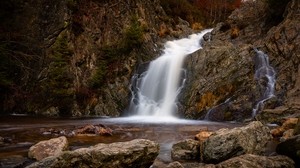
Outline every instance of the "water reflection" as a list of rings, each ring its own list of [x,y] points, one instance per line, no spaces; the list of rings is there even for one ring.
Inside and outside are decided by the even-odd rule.
[[[230,128],[238,126],[238,124],[228,123],[222,123],[194,120],[187,120],[172,118],[159,118],[149,117],[143,118],[139,117],[117,118],[109,118],[77,119],[56,119],[24,117],[0,117],[0,136],[10,138],[12,143],[0,145],[0,161],[15,156],[20,156],[27,157],[27,153],[30,146],[40,141],[55,137],[55,135],[49,134],[43,134],[43,130],[51,129],[74,130],[88,124],[102,124],[112,129],[113,131],[113,136],[70,136],[68,139],[70,146],[70,150],[72,150],[83,147],[87,147],[99,143],[109,143],[126,141],[139,138],[148,139],[158,142],[160,145],[160,150],[159,159],[165,162],[171,161],[170,150],[173,144],[178,141],[183,139],[192,138],[201,130],[206,129],[212,131],[221,128]]]

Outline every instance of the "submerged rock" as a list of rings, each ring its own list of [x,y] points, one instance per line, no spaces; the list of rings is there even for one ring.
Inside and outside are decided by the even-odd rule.
[[[105,126],[101,124],[97,125],[93,125],[89,124],[90,125],[85,125],[85,126],[80,128],[75,131],[76,133],[76,135],[90,135],[88,134],[97,135],[110,135],[111,137],[112,133],[112,130],[110,128],[106,127]]]
[[[61,137],[55,138],[48,140],[42,141],[30,147],[28,154],[28,157],[31,158],[38,160],[38,161],[50,156],[56,156],[60,154],[65,150],[68,148],[68,142],[66,137],[62,136]]]
[[[108,144],[103,144],[101,143],[91,147],[87,148],[81,148],[74,151],[70,151],[64,152],[57,156],[49,157],[33,164],[28,166],[27,168],[37,168],[44,167],[51,168],[58,167],[62,168],[77,167],[103,167],[107,168],[126,167],[150,167],[159,153],[159,145],[153,141],[142,139],[136,139],[131,141],[125,142],[120,142]]]
[[[259,121],[254,121],[248,125],[243,127],[231,129],[221,129],[217,131],[208,138],[204,143],[204,147],[203,156],[204,162],[209,163],[218,163],[232,157],[241,155],[246,154],[262,154],[265,152],[265,148],[269,140],[272,138],[269,128],[265,126]]]
[[[184,160],[197,160],[199,157],[199,151],[200,145],[199,141],[198,141],[191,139],[185,139],[187,140],[180,141],[174,144],[172,147],[171,155],[172,159],[177,161]]]

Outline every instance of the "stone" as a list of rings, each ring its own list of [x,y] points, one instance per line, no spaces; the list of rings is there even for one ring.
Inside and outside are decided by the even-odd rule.
[[[258,121],[253,121],[246,126],[238,128],[230,129],[221,129],[217,131],[208,138],[204,143],[203,159],[205,163],[218,163],[222,161],[226,160],[232,157],[241,155],[246,154],[262,154],[265,152],[267,143],[271,140],[272,136],[271,136],[269,128]]]
[[[180,162],[176,161],[174,162],[172,162],[169,164],[168,165],[166,168],[184,168],[181,164]]]
[[[68,151],[64,152],[59,155],[46,158],[30,165],[26,168],[38,168],[42,167],[53,168],[61,167],[59,168],[82,167],[103,167],[107,168],[126,167],[150,167],[159,153],[159,144],[155,142],[149,140],[143,139],[135,139],[135,140],[124,142],[118,142],[109,144],[105,144],[101,143],[91,147],[87,148],[82,148],[72,151]]]
[[[204,152],[203,148],[203,144],[207,138],[208,139],[213,133],[214,132],[210,132],[205,130],[201,130],[195,137],[195,139],[199,141],[200,143],[200,161],[203,161],[203,150]]]
[[[300,165],[300,135],[296,135],[288,139],[283,142],[279,143],[277,147],[276,148],[276,152],[280,154],[288,156],[293,159],[296,163],[298,165]]]
[[[290,138],[294,135],[294,129],[290,129],[286,130],[283,134],[281,138],[280,136],[280,140],[279,138],[280,142],[282,142]]]
[[[187,139],[178,142],[174,144],[173,144],[171,152],[171,156],[174,161],[189,160],[197,160],[199,157],[199,149],[200,145],[199,141],[198,141],[191,139]]]
[[[68,142],[66,137],[64,136],[60,136],[62,137],[54,138],[53,138],[49,140],[41,141],[34,145],[30,147],[28,154],[28,157],[34,159],[38,160],[38,161],[50,156],[56,156],[60,154],[65,150],[68,148]]]
[[[210,136],[214,133],[212,132],[203,130],[199,132],[195,137],[195,139],[200,141],[201,142],[205,141],[208,137],[209,139],[209,135]]]
[[[207,164],[196,162],[185,162],[187,163],[182,163],[183,167],[186,168],[215,168],[217,167],[213,164]]]
[[[236,157],[235,157],[220,163],[215,167],[220,168],[294,168],[295,166],[293,160],[285,156],[280,155],[276,156],[268,156],[270,157],[265,156],[261,156],[250,154],[247,154]]]
[[[275,137],[279,137],[283,136],[283,133],[290,129],[294,129],[298,121],[298,118],[288,118],[284,120],[282,126],[281,126],[277,128],[275,128],[271,130],[271,134]]]
[[[89,125],[86,125],[76,130],[75,131],[77,135],[90,135],[88,134],[97,135],[107,135],[111,136],[112,134],[112,130],[110,128],[106,127],[105,126],[101,124],[95,125],[87,124]]]

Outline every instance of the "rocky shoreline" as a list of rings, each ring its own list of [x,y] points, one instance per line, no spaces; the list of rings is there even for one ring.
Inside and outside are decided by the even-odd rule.
[[[253,121],[244,126],[231,129],[220,129],[214,132],[210,132],[205,130],[199,130],[199,134],[195,135],[195,139],[188,139],[177,142],[172,146],[171,155],[173,162],[169,163],[160,162],[157,158],[159,151],[159,144],[153,141],[144,139],[135,139],[130,141],[105,144],[101,143],[87,148],[81,148],[69,151],[67,138],[63,136],[40,142],[32,146],[27,155],[36,162],[26,166],[29,168],[40,167],[119,167],[145,167],[158,168],[162,167],[175,168],[201,167],[210,168],[214,168],[231,167],[235,168],[244,167],[255,168],[259,167],[280,168],[284,167],[289,168],[300,166],[298,161],[300,157],[297,153],[300,149],[298,143],[300,136],[298,131],[299,125],[298,119],[292,118],[285,121],[282,125],[271,129],[259,121]],[[275,139],[282,141],[276,146],[276,152],[270,153],[267,152],[268,144]],[[284,137],[287,131],[294,132],[288,137]]]

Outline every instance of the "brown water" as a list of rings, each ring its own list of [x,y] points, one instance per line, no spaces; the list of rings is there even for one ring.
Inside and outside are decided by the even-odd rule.
[[[158,142],[160,145],[160,152],[158,159],[164,162],[171,162],[170,151],[173,144],[178,141],[183,139],[192,138],[201,130],[205,130],[214,131],[221,128],[230,128],[240,126],[239,124],[227,123],[222,123],[194,120],[180,120],[174,119],[162,120],[159,118],[104,118],[82,119],[60,119],[38,118],[23,116],[8,116],[4,117],[0,117],[0,136],[12,141],[6,144],[0,144],[0,167],[12,167],[22,161],[26,160],[28,149],[34,144],[42,140],[44,140],[59,136],[60,135],[45,134],[46,131],[52,128],[59,130],[74,130],[88,124],[102,124],[112,129],[114,134],[111,136],[73,136],[67,137],[70,145],[70,150],[93,145],[99,143],[108,143],[126,141],[139,138],[148,139]]]

